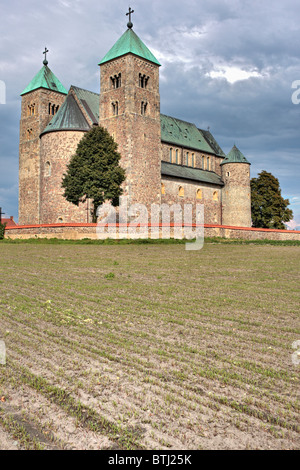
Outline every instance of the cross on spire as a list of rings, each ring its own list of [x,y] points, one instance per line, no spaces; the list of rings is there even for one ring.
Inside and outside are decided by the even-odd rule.
[[[50,51],[46,48],[48,47],[45,47],[45,51],[43,53],[45,56],[45,58],[43,62],[44,65],[48,65],[47,57],[47,53]]]
[[[129,16],[129,21],[127,25],[130,30],[133,26],[133,24],[131,20],[131,16],[134,12],[135,11],[130,8],[132,7],[129,7],[129,12],[125,14],[127,15],[125,16]]]

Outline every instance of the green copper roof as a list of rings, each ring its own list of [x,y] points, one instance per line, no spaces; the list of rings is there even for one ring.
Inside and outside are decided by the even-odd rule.
[[[21,96],[25,94],[33,91],[40,88],[43,88],[59,92],[63,94],[67,94],[67,91],[61,83],[46,64],[41,69],[31,81],[29,85],[27,86],[21,94]]]
[[[222,162],[221,165],[228,163],[244,163],[251,164],[235,145],[234,146]]]
[[[71,86],[72,91],[73,90],[90,119],[92,124],[99,124],[99,104],[100,98],[99,94],[80,88],[75,86]]]
[[[158,65],[161,65],[155,57],[147,47],[140,39],[132,29],[127,29],[121,37],[104,57],[99,64],[100,65],[129,53],[131,53]]]
[[[190,180],[199,182],[212,184],[221,186],[225,186],[220,176],[213,172],[202,170],[200,169],[183,166],[162,161],[161,164],[161,174],[164,176],[168,176],[177,178]]]
[[[41,135],[50,132],[67,130],[78,131],[88,131],[91,127],[88,123],[78,105],[74,97],[70,93],[57,113],[52,119]]]
[[[213,136],[209,130],[200,130],[203,135],[211,147],[214,151],[216,155],[220,156],[225,157],[225,154]]]
[[[161,114],[161,141],[174,145],[215,154],[214,150],[209,144],[201,132],[194,124]]]

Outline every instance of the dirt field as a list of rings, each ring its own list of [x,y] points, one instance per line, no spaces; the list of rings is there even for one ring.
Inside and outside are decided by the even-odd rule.
[[[299,449],[299,366],[292,359],[294,341],[300,340],[299,309],[299,286],[300,246],[239,245],[206,243],[202,251],[185,251],[184,245],[127,245],[121,246],[26,244],[6,244],[0,244],[0,338],[6,345],[6,365],[0,365],[0,449]]]

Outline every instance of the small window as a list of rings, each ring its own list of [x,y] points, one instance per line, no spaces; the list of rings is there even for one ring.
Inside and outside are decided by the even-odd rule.
[[[204,156],[202,156],[202,169],[205,170],[206,170],[206,160]]]
[[[31,103],[33,104],[28,105],[27,112],[27,116],[32,116],[36,115],[36,107],[35,103]]]
[[[170,163],[173,163],[173,150],[174,149],[170,148],[169,153],[169,159]]]
[[[27,129],[27,134],[26,132],[27,136],[27,138],[29,141],[32,137],[33,131],[30,127],[30,129]]]
[[[181,185],[179,188],[179,197],[184,197],[184,189]]]
[[[149,77],[144,74],[141,74],[140,72],[139,77],[139,86],[142,88],[147,88],[148,85]]]
[[[112,102],[112,112],[113,116],[118,116],[119,112],[118,101],[114,102]]]
[[[110,77],[111,83],[113,89],[116,89],[121,87],[121,73],[117,74],[119,75],[115,75]]]
[[[210,170],[210,157],[207,157],[207,168],[206,168],[209,172]]]
[[[230,172],[227,172],[226,175],[228,177],[230,177]]]
[[[219,192],[215,191],[213,193],[213,201],[218,201],[218,193]]]
[[[53,104],[54,103],[49,103],[48,106],[48,114],[54,116],[57,112],[59,108],[59,105]]]
[[[51,165],[49,161],[47,161],[45,165],[45,177],[47,177],[51,176]]]
[[[141,103],[141,115],[145,115],[146,114],[147,106],[147,102],[143,101]]]
[[[175,154],[175,161],[177,165],[179,163],[178,158],[178,149],[176,149]]]
[[[192,158],[191,165],[194,169],[195,165],[195,157],[194,153],[192,153]]]
[[[165,186],[162,182],[161,184],[161,194],[164,195],[165,193]]]
[[[186,166],[189,166],[189,152],[186,152]]]
[[[198,199],[202,199],[203,195],[202,194],[202,189],[198,189],[196,194],[196,198]]]

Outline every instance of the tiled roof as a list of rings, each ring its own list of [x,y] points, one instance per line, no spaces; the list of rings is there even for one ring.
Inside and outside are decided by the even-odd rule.
[[[123,35],[119,39],[100,62],[99,65],[101,65],[109,61],[130,53],[140,57],[147,60],[160,66],[160,64],[152,53],[148,48],[141,40],[132,29],[127,29]]]
[[[41,69],[31,81],[27,87],[25,88],[21,94],[21,96],[25,94],[40,88],[43,88],[58,92],[63,94],[67,94],[67,91],[58,79],[53,73],[47,65],[44,65]]]
[[[99,122],[99,98],[100,100],[99,94],[74,86],[71,86],[71,88],[75,93],[91,120],[92,124],[98,124]]]
[[[199,129],[207,141],[214,151],[216,155],[220,156],[225,157],[225,154],[209,130],[203,130]]]
[[[183,147],[215,154],[215,152],[202,133],[194,124],[161,114],[161,140],[164,142]]]
[[[17,225],[15,221],[14,221],[12,217],[10,218],[2,218],[1,220],[2,224],[6,224],[6,227],[16,227]]]
[[[222,161],[221,165],[228,163],[245,163],[250,164],[250,163],[238,148],[234,145],[234,146],[223,161]]]
[[[224,184],[220,176],[213,172],[185,166],[183,166],[162,161],[161,164],[161,172],[162,176],[169,176],[177,178],[191,180],[206,183],[223,186]]]
[[[74,97],[72,94],[69,94],[63,104],[42,133],[41,135],[50,132],[56,131],[69,130],[88,131],[91,127],[88,123]]]

